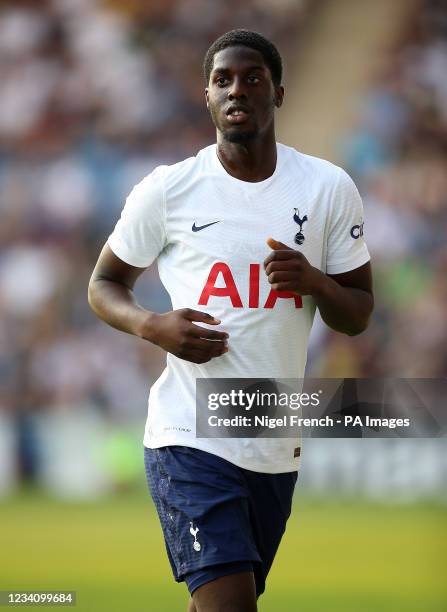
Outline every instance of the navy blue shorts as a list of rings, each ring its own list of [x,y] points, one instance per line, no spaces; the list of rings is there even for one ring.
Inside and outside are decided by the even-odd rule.
[[[293,493],[298,473],[292,472],[273,474],[260,473],[241,468],[224,459],[204,451],[182,446],[169,446],[155,449],[145,448],[145,467],[149,488],[157,510],[164,535],[167,552],[176,582],[185,581],[191,594],[201,585],[222,576],[245,571],[253,571],[258,596],[264,591],[266,578],[271,566],[291,511]]]

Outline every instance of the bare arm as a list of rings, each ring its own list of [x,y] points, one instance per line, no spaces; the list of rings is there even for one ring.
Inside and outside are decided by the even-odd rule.
[[[276,291],[295,291],[301,295],[312,295],[323,319],[327,325],[336,331],[350,335],[356,335],[364,331],[367,327],[374,303],[372,288],[372,280],[371,267],[369,263],[346,273],[334,275],[327,275],[311,265],[303,254],[273,239],[269,239],[268,243],[273,250],[263,264],[270,283]]]
[[[90,280],[88,290],[88,300],[92,309],[98,317],[116,329],[138,336],[155,344],[183,359],[196,363],[204,363],[227,352],[228,333],[207,329],[194,324],[194,320],[217,326],[220,322],[207,313],[185,308],[162,314],[150,312],[137,303],[133,291],[135,283],[145,269],[132,266],[119,259],[106,243],[101,253]]]
[[[372,289],[372,275],[370,261],[359,268],[342,274],[332,275],[324,275],[320,289],[313,295],[322,318],[328,326],[337,331],[350,335],[356,335],[362,332],[367,328],[374,305],[374,301]]]
[[[144,338],[144,330],[152,314],[144,309],[137,303],[133,293],[133,288],[138,277],[144,272],[145,268],[137,268],[127,264],[114,255],[107,243],[103,248],[92,274],[88,288],[88,299],[90,306],[97,316],[116,329]]]

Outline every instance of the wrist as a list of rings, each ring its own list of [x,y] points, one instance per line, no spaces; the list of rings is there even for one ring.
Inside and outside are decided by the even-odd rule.
[[[314,299],[318,299],[324,297],[328,288],[329,280],[328,276],[318,269],[314,268],[316,273],[315,274],[315,278],[312,289],[311,294]]]
[[[136,325],[135,335],[150,342],[157,344],[156,337],[157,322],[160,316],[158,313],[142,310],[141,315]]]

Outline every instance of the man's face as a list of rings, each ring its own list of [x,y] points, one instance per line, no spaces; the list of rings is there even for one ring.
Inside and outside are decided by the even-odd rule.
[[[281,106],[284,92],[281,86],[275,87],[273,83],[270,70],[266,65],[260,52],[244,46],[232,46],[216,53],[208,85],[205,91],[207,104],[214,124],[225,140],[236,143],[246,143],[252,141],[273,127],[275,107]]]

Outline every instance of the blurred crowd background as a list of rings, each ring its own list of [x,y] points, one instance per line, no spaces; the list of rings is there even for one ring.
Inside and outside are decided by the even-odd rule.
[[[445,377],[447,370],[447,40],[447,8],[445,2],[437,0],[408,3],[411,9],[405,22],[373,75],[368,90],[353,101],[352,129],[340,138],[340,153],[338,161],[353,177],[362,195],[365,209],[365,236],[373,259],[376,303],[372,324],[366,333],[353,340],[333,334],[320,352],[315,375],[321,374],[360,377]]]
[[[140,451],[148,390],[165,365],[163,351],[110,329],[94,317],[86,301],[88,280],[97,257],[133,185],[156,166],[181,160],[214,141],[214,130],[204,105],[202,58],[210,43],[223,32],[240,26],[259,31],[277,43],[286,63],[286,80],[293,81],[298,44],[326,0],[261,0],[214,2],[207,0],[41,0],[1,1],[0,10],[0,495],[14,489],[18,482],[44,482],[58,490],[82,491],[89,474],[91,491],[100,491],[107,472],[115,483],[128,483],[141,468]],[[328,331],[317,322],[311,341],[308,375],[320,377],[444,377],[447,369],[447,169],[447,12],[441,0],[410,2],[408,14],[364,92],[353,92],[352,124],[339,138],[337,163],[351,173],[364,199],[366,239],[373,258],[376,304],[372,325],[364,335],[351,339]],[[137,289],[139,299],[150,308],[161,312],[171,308],[154,266],[142,278]],[[283,107],[291,120],[300,109]],[[61,457],[73,459],[62,467]]]

